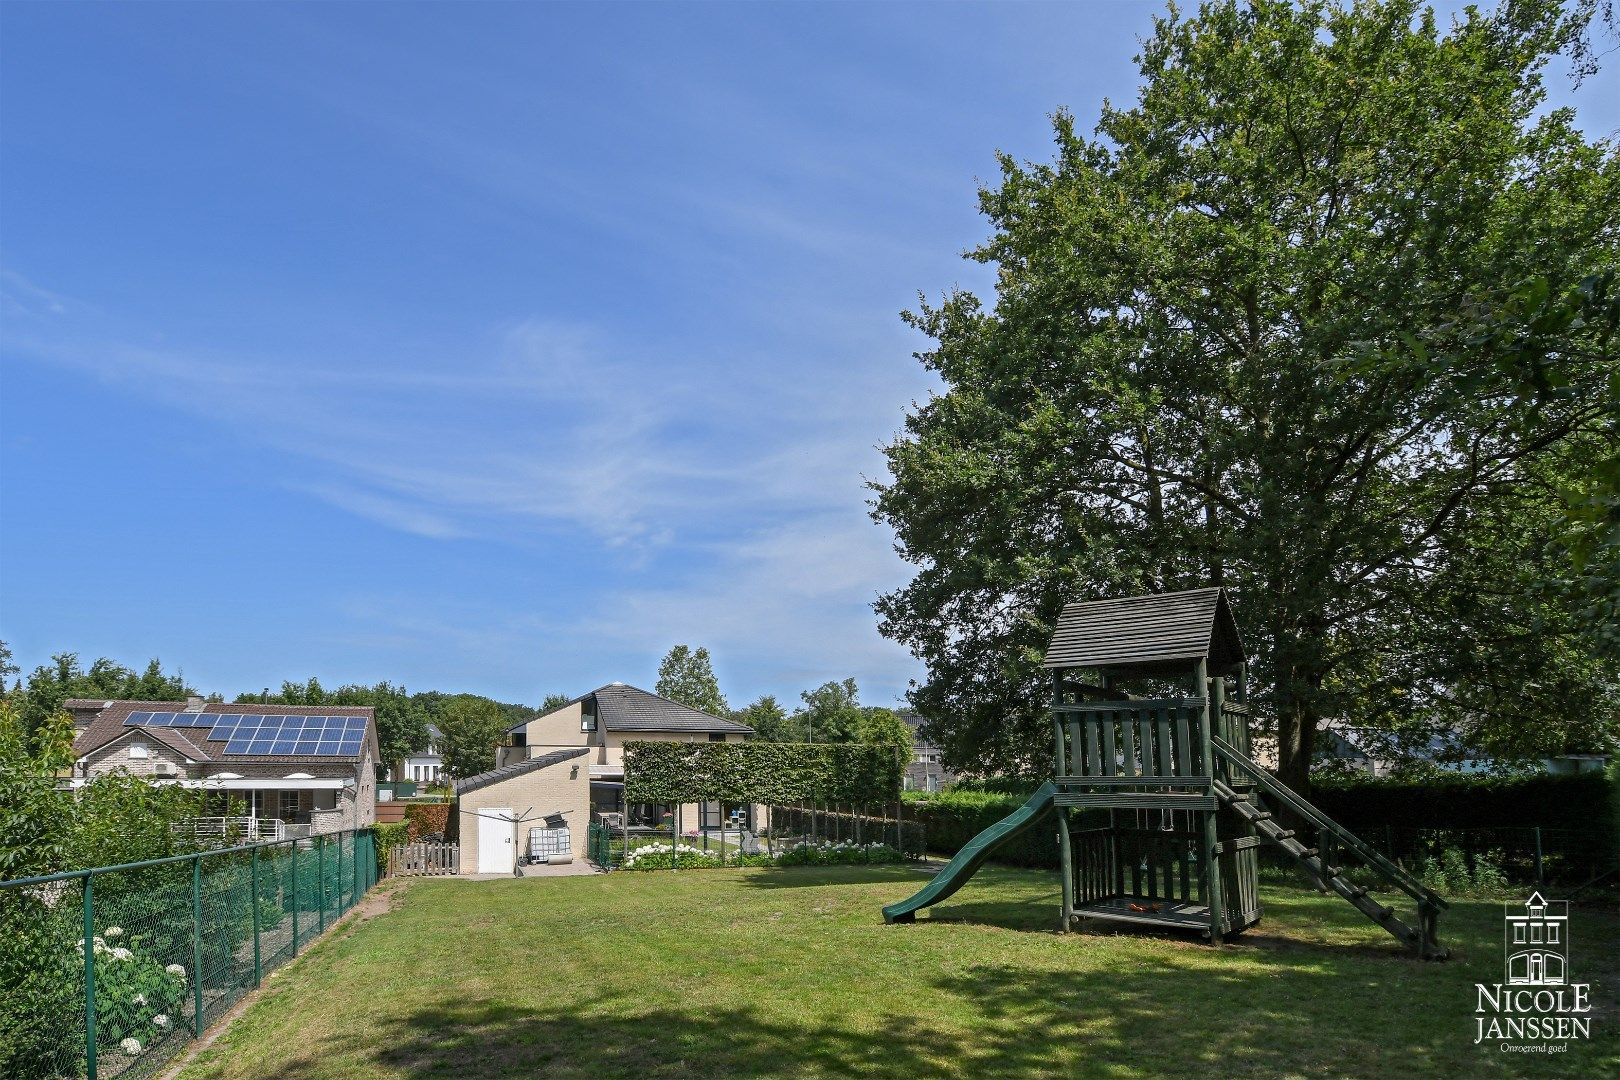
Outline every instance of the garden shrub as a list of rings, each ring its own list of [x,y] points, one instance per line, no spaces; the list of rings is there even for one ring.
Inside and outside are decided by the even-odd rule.
[[[387,870],[389,854],[394,847],[409,842],[408,826],[406,822],[373,825],[377,866],[377,876],[379,880],[386,874]]]
[[[92,941],[96,962],[97,1018],[97,1044],[101,1047],[118,1047],[129,1056],[137,1056],[173,1032],[181,1021],[180,1010],[188,990],[190,974],[182,964],[171,962],[166,964],[149,950],[141,935],[128,934],[118,925],[110,925]],[[75,942],[76,956],[82,956],[83,940]]]
[[[891,864],[904,861],[903,854],[890,844],[818,843],[802,841],[774,854],[762,853],[747,855],[731,850],[722,855],[718,850],[705,850],[685,843],[674,845],[655,843],[632,849],[620,867],[627,870],[655,870],[736,867]]]
[[[1423,860],[1418,866],[1416,875],[1425,887],[1443,895],[1476,894],[1493,895],[1509,890],[1509,880],[1503,869],[1501,853],[1488,852],[1477,854],[1470,860],[1463,852],[1455,848],[1444,848],[1434,856]]]
[[[408,803],[405,813],[405,822],[409,842],[416,842],[429,835],[444,836],[448,830],[450,803]]]

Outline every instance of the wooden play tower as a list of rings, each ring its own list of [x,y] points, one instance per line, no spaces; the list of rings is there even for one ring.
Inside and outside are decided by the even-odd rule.
[[[1248,755],[1250,744],[1246,665],[1240,637],[1223,589],[1214,589],[1071,604],[1063,609],[1044,662],[1052,674],[1057,822],[1063,881],[1063,925],[1087,917],[1197,930],[1217,941],[1260,920],[1256,827],[1218,799],[1213,786],[1218,780],[1245,797],[1253,795],[1254,781],[1234,774],[1214,753],[1216,736]],[[1070,808],[1094,808],[1094,824],[1071,823]]]
[[[1206,589],[1068,604],[1062,611],[1043,663],[1052,676],[1055,771],[1017,812],[978,835],[917,895],[883,909],[887,922],[906,921],[956,891],[1000,844],[1055,815],[1062,882],[1061,928],[1085,918],[1196,932],[1216,944],[1260,922],[1257,850],[1268,843],[1280,849],[1320,890],[1337,894],[1426,959],[1446,956],[1434,935],[1443,900],[1285,786],[1253,760],[1245,652],[1224,589]],[[1405,893],[1417,902],[1415,929],[1345,875],[1351,863],[1364,867],[1361,878]]]

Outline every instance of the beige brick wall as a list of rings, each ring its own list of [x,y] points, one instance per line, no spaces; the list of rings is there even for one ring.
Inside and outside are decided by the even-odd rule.
[[[576,860],[584,859],[589,821],[589,755],[532,771],[460,796],[454,807],[459,831],[460,873],[467,874],[478,873],[479,811],[494,808],[508,808],[516,815],[532,818],[517,825],[514,850],[520,855],[527,848],[528,828],[543,826],[546,814],[563,813],[570,832],[571,850]]]
[[[86,776],[93,777],[121,769],[138,776],[149,777],[155,776],[157,762],[165,762],[176,766],[178,778],[187,776],[185,757],[152,739],[133,733],[88,754],[85,759]],[[145,757],[135,756],[134,749],[138,747],[145,748]]]
[[[495,767],[540,756],[558,750],[599,744],[600,734],[580,731],[580,726],[584,702],[576,702],[553,712],[531,720],[525,729],[525,746],[502,747],[497,750]],[[600,753],[591,755],[590,761],[600,763]]]
[[[642,741],[705,742],[711,741],[707,732],[606,732],[604,753],[600,763],[623,766],[623,747],[626,742]],[[744,736],[740,733],[727,733],[725,741],[744,741]]]
[[[364,753],[359,767],[357,783],[354,790],[355,799],[354,828],[368,828],[375,822],[376,794],[376,768],[368,747]]]

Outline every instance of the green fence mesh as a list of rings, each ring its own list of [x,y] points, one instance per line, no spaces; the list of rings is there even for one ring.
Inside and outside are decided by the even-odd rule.
[[[0,1076],[22,1080],[154,1076],[279,965],[293,958],[362,897],[378,879],[374,833],[362,830],[212,851],[162,860],[0,883]]]

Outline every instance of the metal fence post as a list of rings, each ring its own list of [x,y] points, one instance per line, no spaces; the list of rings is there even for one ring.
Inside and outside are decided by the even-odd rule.
[[[199,1039],[203,1033],[203,997],[201,953],[201,854],[192,857],[193,963],[194,1034]]]
[[[251,905],[254,948],[254,986],[259,987],[262,983],[261,930],[259,876],[259,850],[256,845],[250,853]]]
[[[318,933],[324,933],[326,908],[327,904],[326,891],[325,864],[324,855],[326,847],[325,834],[318,834],[318,858],[319,902]]]
[[[292,913],[292,953],[295,958],[298,951],[298,913],[301,906],[301,896],[298,883],[299,844],[296,836],[291,842],[291,855],[292,859],[291,876],[292,895],[291,899]]]
[[[88,1080],[97,1080],[96,1009],[93,896],[93,875],[87,874],[84,879],[82,892],[83,954],[85,981],[85,1043],[87,1074]]]

